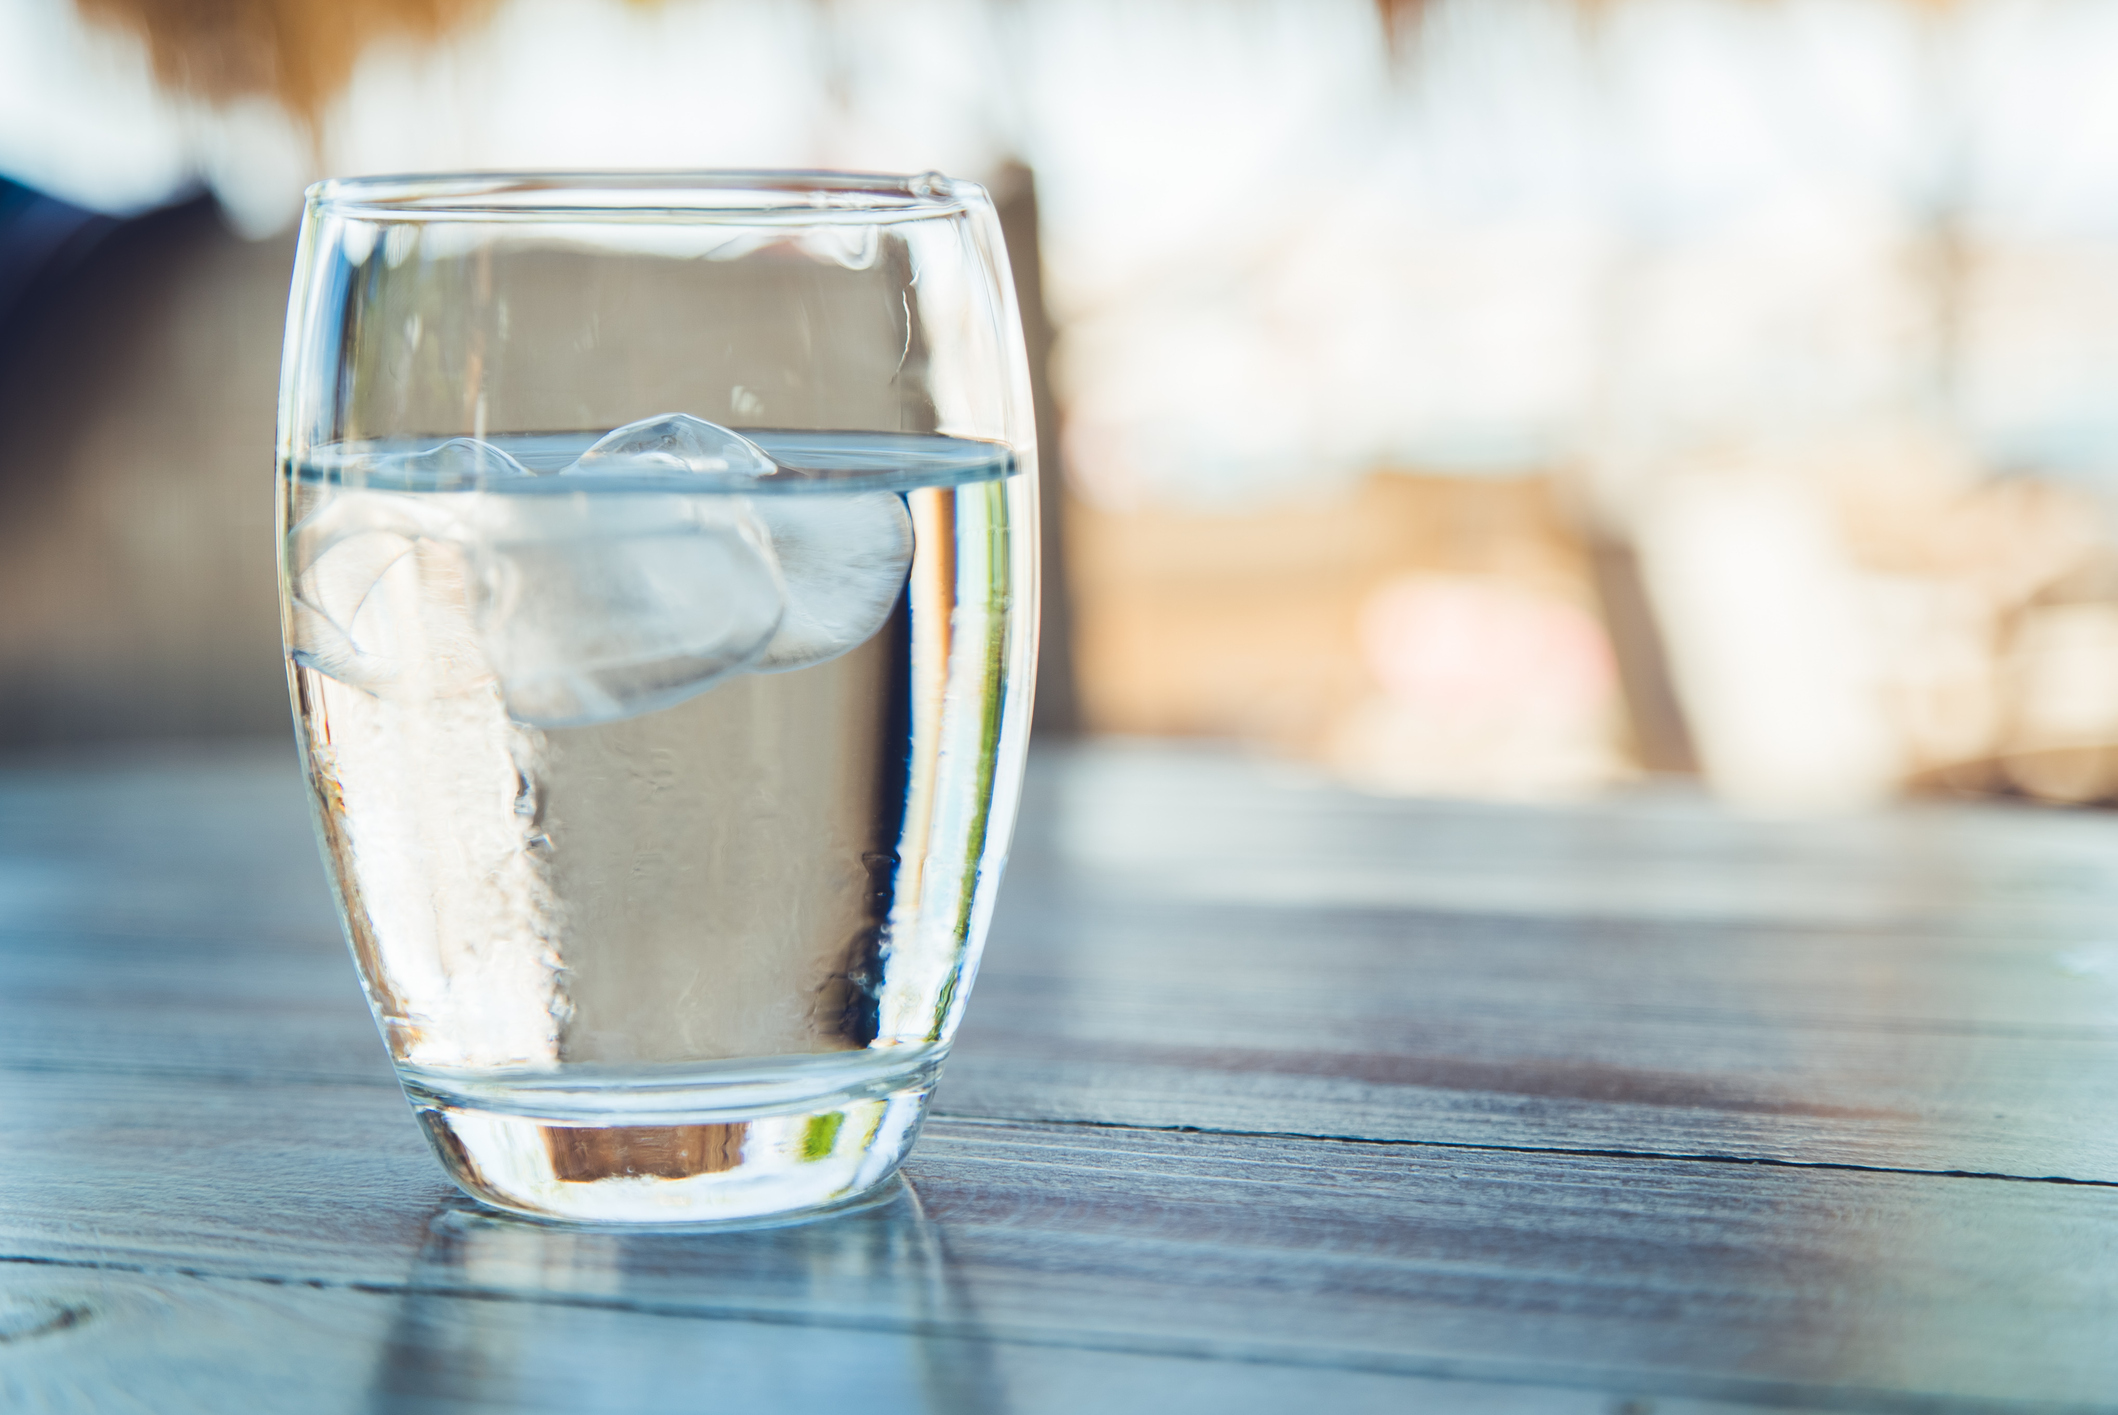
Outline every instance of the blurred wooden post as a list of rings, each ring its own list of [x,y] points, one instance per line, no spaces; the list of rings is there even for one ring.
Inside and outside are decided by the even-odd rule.
[[[1699,767],[1686,718],[1671,677],[1665,645],[1632,547],[1592,532],[1589,547],[1590,569],[1617,667],[1635,752],[1641,766],[1652,772],[1693,774]]]
[[[1058,412],[1049,381],[1049,357],[1054,334],[1042,294],[1038,212],[1033,173],[1019,164],[1007,165],[992,186],[1013,271],[1029,355],[1041,483],[1040,509],[1043,574],[1037,697],[1033,729],[1039,735],[1073,735],[1081,729],[1072,652],[1072,627],[1063,544],[1063,469],[1061,463]]]

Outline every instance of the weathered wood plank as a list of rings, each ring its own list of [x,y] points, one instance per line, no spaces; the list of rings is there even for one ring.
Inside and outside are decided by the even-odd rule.
[[[0,1409],[84,1415],[136,1408],[160,1415],[353,1415],[357,1412],[549,1411],[580,1415],[656,1415],[709,1408],[778,1411],[856,1409],[880,1415],[1055,1415],[1132,1408],[1219,1415],[1274,1415],[1297,1409],[1388,1415],[1437,1403],[1481,1415],[1604,1415],[1614,1403],[1607,1392],[1559,1387],[1420,1378],[1310,1366],[1223,1362],[954,1336],[936,1331],[753,1320],[609,1305],[459,1296],[419,1289],[357,1289],[0,1263]],[[1744,1408],[1715,1402],[1663,1399],[1656,1406],[1667,1415],[1707,1415]]]
[[[1914,804],[1870,814],[1795,821],[1736,818],[1693,789],[1655,789],[1561,806],[1534,807],[1365,796],[1296,768],[1245,760],[1217,748],[1104,741],[1050,755],[1022,840],[1037,850],[1144,896],[1204,901],[1365,906],[1523,917],[1749,921],[1850,927],[1918,921],[2061,930],[2082,925],[2100,939],[2118,898],[2107,864],[2118,845],[2118,820],[2109,815],[2001,805]]]
[[[1069,905],[1040,908],[1033,882],[1012,899],[938,1103],[946,1113],[1488,1144],[1726,1154],[1946,1170],[2118,1179],[2118,1025],[2118,976],[2069,975],[2034,941],[2015,938],[1969,946],[1944,938],[1639,925],[1594,927],[1313,908],[1123,906],[1078,890]],[[2026,1023],[2042,995],[2066,1022]]]
[[[9,1133],[38,1139],[0,1151],[0,1258],[462,1298],[503,1297],[679,1316],[811,1323],[978,1341],[1722,1400],[1894,1409],[1958,1402],[2100,1404],[2118,1389],[2118,1188],[1743,1164],[1625,1159],[1047,1126],[936,1122],[909,1166],[918,1200],[824,1224],[715,1235],[643,1235],[558,1229],[472,1214],[448,1194],[399,1101],[380,1088],[109,1078],[49,1072],[0,1078]]]
[[[1666,1013],[1617,1001],[1567,1011],[1538,978],[1511,1015],[1503,984],[1522,963],[1519,938],[1475,950],[1421,936],[1429,922],[1355,920],[1336,933],[1321,914],[1306,919],[1304,974],[1275,990],[1262,960],[1241,957],[1279,922],[1240,915],[1169,924],[1149,940],[1138,921],[1095,921],[1031,950],[1022,930],[986,972],[939,1102],[945,1113],[1491,1144],[1736,1155],[2086,1178],[2118,1178],[2118,1044],[2091,1027],[2013,1033],[1980,1027]],[[0,1035],[0,1058],[16,1065],[391,1082],[338,942],[202,955],[204,948],[78,938],[6,962],[8,1027]],[[1385,981],[1390,953],[1413,974],[1450,974],[1437,999]],[[1472,969],[1483,969],[1494,997],[1464,999]],[[1029,955],[1040,972],[1010,965]]]
[[[956,1113],[1496,1144],[1738,1155],[1925,1168],[2118,1179],[2118,826],[2109,818],[1999,809],[1916,808],[1873,817],[1798,824],[1734,820],[1691,796],[1644,797],[1551,811],[1377,800],[1208,754],[1117,747],[1076,751],[1041,781],[988,970],[939,1104]]]
[[[983,976],[938,1103],[950,1114],[1673,1154],[1713,1154],[2082,1178],[2118,1179],[2118,870],[2108,870],[2118,827],[2102,816],[1940,809],[1816,825],[1730,821],[1694,800],[1651,798],[1557,811],[1370,800],[1231,760],[1177,752],[1086,748],[1040,761]],[[287,753],[200,763],[0,774],[0,1062],[20,1067],[390,1083],[334,924]]]

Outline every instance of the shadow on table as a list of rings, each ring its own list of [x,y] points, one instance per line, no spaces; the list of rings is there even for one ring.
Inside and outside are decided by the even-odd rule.
[[[833,1219],[732,1232],[632,1233],[543,1225],[451,1203],[434,1218],[371,1384],[371,1407],[378,1415],[480,1409],[646,1412],[700,1407],[914,1411],[969,1415],[1006,1407],[988,1345],[936,1225],[927,1219],[912,1188],[903,1183],[881,1204]]]

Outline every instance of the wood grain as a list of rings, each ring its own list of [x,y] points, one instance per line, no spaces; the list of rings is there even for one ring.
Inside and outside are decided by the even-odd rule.
[[[1526,1384],[1416,1378],[1342,1369],[1203,1360],[898,1331],[413,1291],[266,1285],[238,1280],[0,1264],[0,1325],[0,1392],[0,1409],[85,1415],[140,1408],[161,1415],[359,1415],[406,1412],[549,1411],[580,1415],[658,1415],[709,1408],[1040,1415],[1135,1408],[1203,1415],[1268,1415],[1311,1407],[1354,1415],[1389,1415],[1438,1402],[1479,1415],[1601,1415],[1624,1403],[1598,1391]],[[1711,1415],[1747,1407],[1665,1397],[1652,1403],[1666,1415]]]
[[[475,1213],[447,1192],[397,1099],[374,1087],[206,1085],[145,1079],[116,1093],[97,1078],[44,1074],[9,1105],[11,1128],[41,1141],[0,1154],[0,1254],[13,1261],[167,1278],[170,1274],[462,1300],[496,1298],[657,1315],[802,1324],[1144,1356],[1749,1402],[1899,1409],[1908,1401],[2097,1404],[2118,1388],[2118,1347],[2107,1339],[2118,1298],[2118,1188],[1815,1169],[1515,1153],[1054,1126],[936,1122],[908,1169],[917,1196],[833,1222],[712,1235],[631,1235],[544,1227]]]
[[[1088,747],[1040,760],[981,979],[937,1105],[957,1115],[1679,1155],[1717,1155],[2086,1179],[2118,1179],[2118,942],[2118,828],[2102,816],[1963,807],[1806,825],[1732,821],[1696,800],[1655,796],[1560,811],[1373,800],[1222,757]],[[173,767],[10,774],[0,807],[0,1062],[22,1066],[390,1083],[313,858],[299,786],[278,753]]]
[[[1560,811],[1376,801],[1213,754],[1092,746],[1041,759],[986,968],[905,1194],[832,1222],[720,1234],[634,1235],[538,1226],[480,1213],[445,1185],[393,1084],[340,941],[291,765],[281,754],[0,770],[0,1373],[5,1409],[654,1410],[726,1403],[916,1410],[1399,1410],[1426,1400],[1477,1410],[2118,1410],[2118,886],[2104,877],[2118,834],[2104,817],[1947,808],[1804,826],[1728,820],[1694,799],[1656,794]]]

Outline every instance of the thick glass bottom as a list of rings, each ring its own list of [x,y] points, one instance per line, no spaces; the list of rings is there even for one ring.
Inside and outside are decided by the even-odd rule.
[[[513,1078],[403,1071],[406,1092],[442,1164],[457,1185],[480,1202],[527,1216],[587,1223],[638,1225],[712,1225],[835,1208],[858,1198],[894,1174],[918,1133],[941,1062],[938,1052],[869,1052],[732,1064],[683,1076],[564,1072]]]

